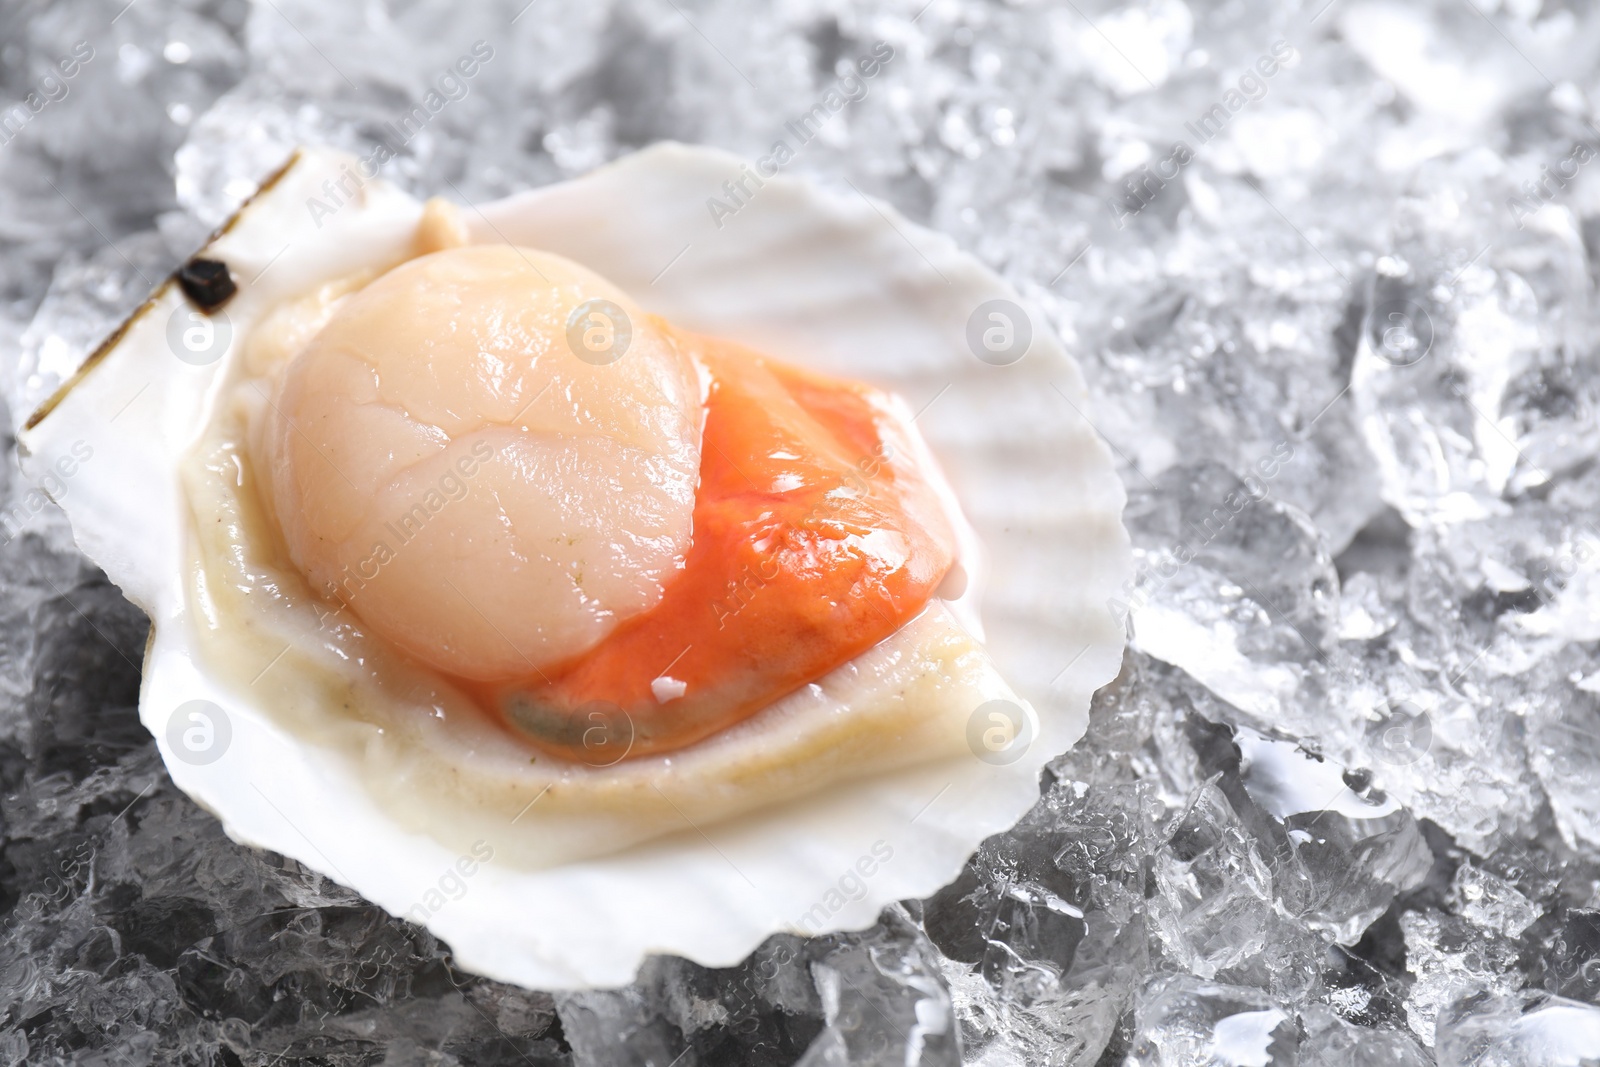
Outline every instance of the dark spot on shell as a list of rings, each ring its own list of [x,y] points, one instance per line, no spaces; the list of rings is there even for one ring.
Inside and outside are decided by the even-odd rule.
[[[177,271],[176,280],[187,298],[202,311],[211,312],[221,307],[236,293],[237,287],[225,263],[218,260],[197,257],[189,261]]]

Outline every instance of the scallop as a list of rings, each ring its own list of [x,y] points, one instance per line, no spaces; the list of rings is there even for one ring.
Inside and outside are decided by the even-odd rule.
[[[657,604],[688,548],[700,458],[698,373],[669,336],[598,275],[560,257],[508,245],[445,249],[402,264],[351,295],[294,359],[270,404],[260,462],[292,560],[323,592],[350,604],[376,633],[423,662],[462,678],[493,679],[532,673],[590,648],[619,623]],[[628,331],[575,359],[564,342],[571,308],[620,308]]]
[[[862,197],[838,197],[793,177],[770,175],[730,218],[706,206],[744,164],[721,152],[667,143],[564,183],[480,205],[423,204],[380,180],[364,180],[328,214],[323,196],[355,163],[323,149],[302,149],[200,254],[185,281],[163,286],[20,431],[24,470],[35,477],[86,453],[62,502],[81,547],[153,620],[139,708],[177,784],[219,817],[236,840],[289,855],[448,940],[461,966],[535,988],[622,985],[652,951],[731,966],[772,933],[862,928],[890,901],[929,895],[952,879],[981,839],[1010,825],[1036,800],[1040,767],[1082,735],[1091,694],[1119,670],[1124,634],[1114,606],[1132,572],[1121,485],[1091,424],[1082,377],[1036,310],[949,241]],[[692,338],[703,334],[812,373],[865,382],[885,435],[885,477],[922,485],[957,561],[924,608],[883,639],[741,720],[675,749],[641,746],[627,709],[583,709],[582,746],[553,750],[474,697],[476,687],[556,673],[670,602],[694,551],[710,377]],[[668,656],[643,666],[653,700],[670,709],[691,675]],[[861,893],[838,893],[841,875],[871,868]]]

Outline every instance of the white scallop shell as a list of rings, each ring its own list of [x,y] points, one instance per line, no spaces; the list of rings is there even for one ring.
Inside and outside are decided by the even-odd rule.
[[[1037,800],[1039,768],[1082,736],[1091,694],[1118,672],[1123,630],[1110,608],[1132,570],[1120,484],[1107,450],[1081,412],[1088,402],[1079,370],[1035,311],[1026,356],[1011,366],[990,366],[969,347],[969,322],[984,302],[1021,297],[952,243],[863,196],[831,195],[797,178],[771,177],[719,224],[708,203],[744,165],[719,151],[665,143],[568,182],[466,209],[475,240],[509,240],[565,254],[616,282],[642,306],[688,328],[732,338],[796,363],[874,382],[906,397],[989,555],[981,609],[989,650],[1013,687],[1038,709],[1041,734],[1020,760],[1000,768],[965,755],[848,784],[726,824],[701,828],[589,861],[538,871],[478,865],[462,898],[427,919],[467,969],[534,988],[624,985],[647,953],[676,953],[713,966],[731,965],[826,898],[834,929],[866,927],[890,901],[927,896],[952,879],[980,840],[1009,826]],[[19,436],[25,471],[40,479],[77,445],[91,449],[61,499],[81,548],[154,620],[139,707],[177,785],[220,818],[233,839],[288,855],[401,914],[457,866],[458,854],[430,838],[399,829],[335,752],[304,743],[200,670],[185,625],[186,504],[178,479],[179,460],[203,429],[236,343],[217,361],[198,367],[173,358],[166,331],[183,298],[167,285]],[[421,214],[418,202],[376,181],[361,190],[361,210],[314,221],[305,204],[344,159],[307,151],[214,242],[241,282],[233,308],[243,319],[322,280],[401,255]],[[175,708],[197,698],[223,706],[232,734],[228,761],[198,766],[174,757],[166,732]],[[880,841],[893,850],[851,900],[840,881]]]

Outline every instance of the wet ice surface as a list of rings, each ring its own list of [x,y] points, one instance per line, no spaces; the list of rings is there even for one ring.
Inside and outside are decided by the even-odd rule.
[[[241,849],[169,783],[135,713],[144,619],[74,552],[59,517],[10,477],[1,557],[0,1064],[1103,1064],[1591,1064],[1600,1046],[1600,382],[1593,336],[1600,188],[1594,169],[1597,13],[1536,0],[1416,3],[995,5],[957,0],[871,6],[800,0],[754,18],[742,3],[259,5],[112,2],[0,10],[0,99],[43,101],[0,144],[0,326],[15,413],[35,402],[299,140],[369,151],[478,40],[495,51],[384,170],[414,191],[474,201],[576,173],[661,137],[717,144],[756,158],[881,41],[894,55],[787,168],[879,196],[957,241],[1017,284],[1076,352],[1127,484],[1141,578],[1125,597],[1136,637],[1121,678],[1098,697],[1088,738],[1052,763],[1038,807],[933,898],[890,909],[872,930],[806,941],[780,936],[728,971],[656,958],[625,991],[550,996],[489,983],[453,969],[446,946],[290,861]],[[50,74],[87,46],[70,79]]]

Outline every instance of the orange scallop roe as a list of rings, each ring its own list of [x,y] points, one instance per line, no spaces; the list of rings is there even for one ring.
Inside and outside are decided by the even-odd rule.
[[[956,539],[936,492],[920,470],[910,438],[882,393],[871,387],[796,369],[732,343],[679,332],[679,344],[695,353],[711,373],[690,549],[658,605],[625,621],[594,647],[564,664],[508,683],[467,683],[478,699],[545,750],[596,765],[681,749],[744,720],[887,638],[923,609],[956,559]]]

